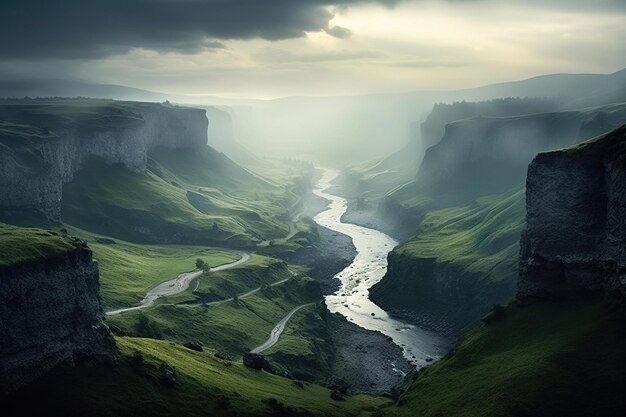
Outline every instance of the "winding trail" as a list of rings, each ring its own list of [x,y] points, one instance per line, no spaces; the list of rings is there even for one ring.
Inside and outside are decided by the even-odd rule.
[[[230,297],[232,298],[223,299],[205,303],[203,304],[190,304],[186,306],[193,307],[198,307],[213,306],[222,304],[228,302],[233,301],[235,297]],[[238,299],[242,299],[250,296],[261,290],[262,287],[258,287],[247,292],[237,296]],[[272,287],[280,285],[292,279],[296,274],[290,271],[292,273],[292,277],[286,278],[268,285]]]
[[[305,307],[315,304],[316,303],[309,303],[307,304],[301,305],[294,308],[282,319],[280,320],[272,330],[268,339],[260,345],[252,349],[249,353],[260,353],[270,348],[275,345],[278,341],[285,328],[285,327],[288,322],[296,312]]]
[[[175,278],[164,282],[158,285],[147,293],[138,306],[118,309],[106,312],[106,315],[115,315],[131,311],[143,309],[152,306],[158,298],[165,296],[171,296],[182,292],[188,289],[192,281],[202,275],[204,271],[198,270],[193,270],[195,271],[182,273]],[[233,268],[248,262],[252,257],[250,253],[239,251],[241,258],[236,261],[211,268],[210,271],[220,271]]]

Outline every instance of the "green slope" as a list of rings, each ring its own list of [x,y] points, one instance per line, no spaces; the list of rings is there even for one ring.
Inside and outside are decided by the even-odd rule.
[[[115,339],[124,359],[116,365],[58,371],[44,378],[33,386],[21,392],[8,404],[3,404],[3,415],[29,415],[38,410],[45,410],[46,415],[133,416],[189,416],[196,415],[237,416],[304,415],[335,416],[365,416],[372,415],[389,401],[384,399],[361,395],[348,398],[344,401],[330,400],[330,391],[317,385],[298,386],[289,379],[244,367],[241,363],[230,363],[217,359],[212,351],[196,352],[166,341],[123,337]],[[177,384],[172,388],[168,388],[157,382],[160,374],[158,368],[163,361],[176,368]],[[132,357],[137,350],[144,357],[143,365],[132,367]]]
[[[194,270],[196,259],[201,259],[211,266],[217,266],[238,260],[240,256],[238,252],[200,246],[170,245],[141,245],[119,240],[115,240],[105,236],[96,235],[68,226],[68,232],[86,241],[93,252],[94,259],[98,262],[100,274],[100,288],[104,310],[131,306],[138,304],[149,290],[158,284],[176,277],[181,273]]]
[[[524,225],[524,203],[525,191],[521,190],[507,195],[490,196],[477,199],[473,204],[461,207],[453,207],[429,212],[422,221],[415,238],[401,245],[395,250],[398,254],[413,257],[435,258],[437,262],[454,263],[471,273],[480,273],[485,280],[499,281],[513,278],[517,270],[517,256],[521,231]]]
[[[370,290],[372,300],[387,309],[435,328],[455,335],[471,327],[496,303],[508,302],[515,294],[520,234],[524,225],[524,191],[520,190],[503,195],[483,197],[466,205],[430,211],[423,217],[415,237],[395,248],[389,255],[389,268],[385,278]]]
[[[523,308],[512,306],[507,309],[503,318],[481,327],[466,335],[455,349],[443,360],[425,369],[396,405],[385,413],[390,416],[592,416],[616,416],[626,414],[626,401],[623,393],[626,388],[626,361],[622,358],[626,347],[626,334],[623,330],[625,321],[609,311],[607,306],[596,302],[533,305]]]
[[[261,290],[249,296],[214,304],[210,302],[204,306],[199,304],[191,305],[170,304],[177,297],[160,300],[167,305],[107,317],[107,321],[125,333],[134,336],[162,338],[182,343],[192,341],[197,341],[216,350],[221,350],[235,357],[239,357],[267,339],[272,329],[293,307],[320,299],[320,293],[313,288],[310,280],[305,278],[295,278],[283,284]],[[202,280],[211,280],[210,275]],[[246,280],[242,273],[241,280]]]
[[[140,243],[182,243],[239,246],[251,246],[263,239],[282,236],[288,232],[287,226],[280,220],[289,206],[291,197],[275,187],[270,186],[239,168],[241,178],[226,172],[219,172],[219,162],[224,156],[211,152],[198,160],[191,151],[179,150],[170,150],[164,164],[160,163],[162,155],[155,154],[149,162],[149,170],[144,174],[132,172],[119,165],[109,165],[100,160],[94,159],[75,175],[75,180],[65,186],[62,204],[62,215],[63,221],[86,230]],[[187,166],[184,171],[180,165]]]
[[[55,257],[71,250],[75,247],[67,238],[61,236],[54,232],[36,228],[24,228],[0,223],[0,266],[9,266],[24,262],[30,262]]]

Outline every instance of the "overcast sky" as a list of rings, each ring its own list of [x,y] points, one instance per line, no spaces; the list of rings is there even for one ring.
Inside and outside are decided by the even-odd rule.
[[[578,72],[611,73],[626,66],[626,0],[405,0],[362,1],[358,0],[67,0],[60,2],[45,0],[3,0],[0,6],[0,73],[0,77],[55,77],[119,84],[176,94],[218,95],[232,97],[268,98],[292,95],[336,95],[433,89],[456,89],[556,72]]]

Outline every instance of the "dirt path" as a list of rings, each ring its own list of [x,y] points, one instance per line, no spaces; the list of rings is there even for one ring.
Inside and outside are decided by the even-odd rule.
[[[314,304],[315,303],[309,303],[307,304],[301,305],[294,308],[282,319],[278,323],[272,330],[268,339],[260,345],[256,347],[249,352],[253,353],[260,353],[270,348],[276,344],[284,330],[286,325],[293,315],[298,311],[303,308]]]
[[[152,306],[159,297],[175,295],[188,289],[192,281],[202,275],[203,271],[199,270],[194,271],[182,273],[175,278],[164,282],[158,285],[147,293],[138,306],[118,309],[106,312],[106,315],[115,315],[130,311],[142,309]],[[242,258],[234,262],[221,265],[210,269],[210,271],[220,271],[233,268],[248,262],[252,257],[250,253],[244,252],[238,252]]]

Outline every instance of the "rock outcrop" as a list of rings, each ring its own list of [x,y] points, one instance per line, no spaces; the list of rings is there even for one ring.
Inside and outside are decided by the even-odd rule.
[[[87,114],[84,103],[70,100],[64,103],[61,109],[58,103],[48,104],[35,102],[30,104],[12,104],[0,106],[0,121],[5,129],[0,129],[0,190],[0,210],[5,212],[30,210],[43,212],[50,220],[58,220],[60,213],[60,203],[64,184],[71,181],[74,173],[92,156],[98,156],[110,163],[121,163],[131,171],[142,172],[146,170],[149,151],[157,147],[176,148],[192,148],[201,152],[206,149],[208,121],[204,110],[172,106],[168,104],[120,102],[95,100],[90,101]]]
[[[626,123],[626,103],[576,111],[537,114],[502,118],[480,117],[453,123],[446,126],[445,134],[438,144],[428,149],[416,178],[424,192],[454,196],[457,201],[469,199],[479,196],[505,192],[515,187],[523,186],[528,164],[537,153],[571,146],[616,128]]]
[[[115,360],[117,354],[115,343],[103,318],[103,312],[100,305],[98,266],[92,259],[92,252],[80,242],[75,242],[74,248],[58,256],[0,267],[0,395],[9,393],[30,382],[56,366]]]
[[[450,104],[441,103],[435,105],[425,121],[418,125],[421,136],[423,151],[438,143],[444,135],[447,125],[456,121],[479,117],[505,117],[553,112],[561,109],[562,105],[558,100],[542,98],[516,98],[507,98],[476,102],[461,101]]]
[[[626,296],[626,125],[604,136],[570,149],[540,154],[535,158],[528,169],[526,230],[521,240],[518,299],[525,302],[541,299],[559,299],[592,294]]]

